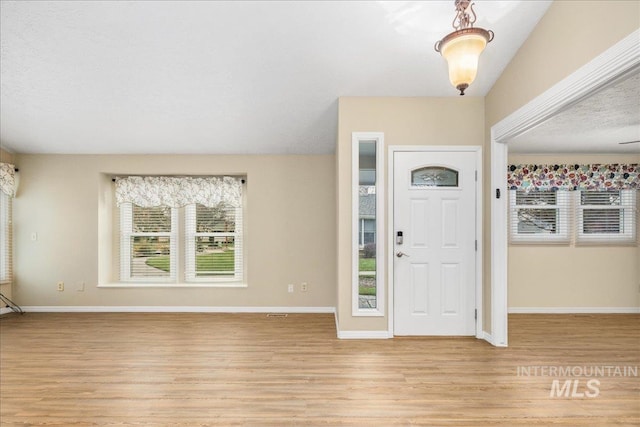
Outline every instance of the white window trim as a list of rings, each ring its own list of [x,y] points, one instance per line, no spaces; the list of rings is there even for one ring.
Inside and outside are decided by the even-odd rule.
[[[144,233],[133,232],[133,213],[126,214],[127,210],[131,211],[133,207],[132,203],[128,202],[120,205],[120,282],[129,283],[172,283],[176,282],[177,272],[177,260],[179,255],[177,238],[178,236],[178,210],[175,208],[171,208],[171,232],[166,232]],[[130,242],[131,238],[138,236],[170,237],[170,274],[166,277],[131,277],[131,246]]]
[[[353,132],[352,137],[352,183],[351,187],[352,191],[352,299],[352,317],[382,317],[385,313],[385,274],[384,269],[385,255],[384,228],[385,224],[384,211],[384,197],[385,193],[384,178],[384,134],[380,132]],[[359,142],[375,141],[376,147],[376,278],[376,308],[359,308],[359,301],[359,205]]]
[[[8,284],[12,283],[12,198],[3,192],[0,191],[0,217],[2,220],[0,224],[0,285]]]
[[[637,240],[636,233],[637,224],[636,201],[636,190],[620,190],[620,194],[621,204],[616,206],[604,205],[581,205],[581,195],[582,191],[576,191],[575,197],[576,215],[576,243],[595,245],[601,244],[605,245],[612,244],[635,244]],[[583,223],[584,211],[590,209],[611,209],[620,211],[620,222],[624,229],[622,233],[583,233]],[[624,221],[624,215],[628,215],[629,221]]]
[[[516,190],[509,190],[509,211],[510,225],[509,230],[510,238],[510,242],[515,244],[548,243],[570,243],[570,224],[571,196],[569,191],[556,191],[556,205],[516,205]],[[558,209],[558,227],[561,232],[554,234],[520,234],[514,231],[513,224],[518,222],[518,209]]]

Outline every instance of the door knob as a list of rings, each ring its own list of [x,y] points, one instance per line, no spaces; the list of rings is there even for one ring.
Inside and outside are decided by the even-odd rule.
[[[409,255],[404,253],[400,251],[396,253],[396,255],[399,259],[400,258],[404,256],[409,257]]]

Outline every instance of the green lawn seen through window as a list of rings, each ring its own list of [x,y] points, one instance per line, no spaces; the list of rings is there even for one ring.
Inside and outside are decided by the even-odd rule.
[[[359,261],[359,271],[375,271],[376,269],[376,259],[374,258],[360,258]]]
[[[233,272],[235,268],[235,262],[234,251],[231,250],[226,252],[202,254],[203,255],[196,255],[196,271],[210,271]],[[170,267],[170,260],[169,256],[162,255],[164,256],[158,256],[147,259],[146,264],[152,267],[165,271],[169,271]]]
[[[360,276],[359,291],[359,295],[363,296],[366,295],[374,296],[378,293],[375,284],[376,260],[375,258],[359,258],[359,268]]]

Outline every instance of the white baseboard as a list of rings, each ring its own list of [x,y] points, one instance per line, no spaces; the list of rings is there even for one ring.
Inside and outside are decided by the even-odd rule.
[[[387,339],[392,338],[394,336],[387,331],[342,331],[338,330],[337,335],[339,339]]]
[[[232,306],[228,307],[206,306],[25,306],[21,308],[26,312],[91,312],[95,313],[112,312],[129,312],[152,313],[292,313],[335,313],[335,307],[247,307],[238,307]]]
[[[504,348],[508,347],[508,345],[503,343],[496,343],[494,338],[491,333],[489,333],[485,331],[483,331],[483,335],[482,339],[483,339],[495,347],[500,347]]]
[[[8,307],[2,307],[4,308],[0,308],[0,315],[8,314],[9,313],[14,312]]]
[[[510,307],[507,313],[514,314],[631,314],[640,313],[640,307]]]
[[[341,331],[339,327],[338,316],[337,310],[334,311],[335,325],[338,339],[386,339],[393,338],[393,334],[389,331]]]

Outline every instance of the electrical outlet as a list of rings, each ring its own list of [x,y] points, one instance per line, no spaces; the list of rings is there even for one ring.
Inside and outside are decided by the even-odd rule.
[[[64,291],[64,282],[61,281],[57,283],[57,290],[60,291]]]
[[[76,290],[79,292],[83,292],[84,290],[85,284],[86,283],[82,281],[78,281],[76,285]]]
[[[302,284],[301,282],[301,292],[307,292],[308,290],[308,284],[307,282],[303,282]]]
[[[294,285],[292,284],[288,284],[288,291],[289,293],[293,293],[294,291]]]

